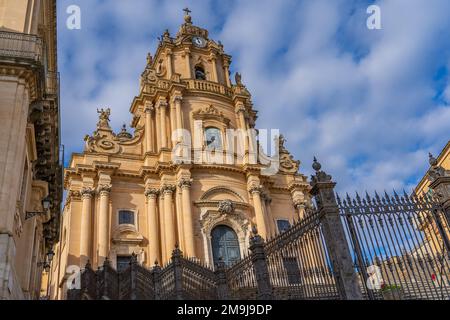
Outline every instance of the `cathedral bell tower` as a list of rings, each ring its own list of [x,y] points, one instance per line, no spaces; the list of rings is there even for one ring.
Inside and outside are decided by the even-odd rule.
[[[223,45],[209,38],[208,31],[193,24],[189,9],[185,9],[184,22],[174,38],[166,29],[154,55],[148,55],[146,67],[140,78],[140,92],[131,105],[133,135],[125,127],[116,135],[109,126],[110,109],[99,110],[100,118],[95,134],[86,137],[86,148],[84,154],[74,154],[70,166],[66,171],[65,188],[69,191],[63,219],[73,220],[70,225],[81,226],[81,232],[71,233],[74,238],[68,254],[74,260],[71,264],[82,264],[83,259],[100,266],[107,257],[118,269],[132,253],[138,254],[139,262],[151,267],[157,260],[160,264],[168,262],[177,244],[186,256],[197,258],[212,266],[220,259],[230,266],[246,254],[253,228],[257,228],[259,234],[266,239],[284,230],[297,218],[302,217],[309,202],[309,185],[305,176],[298,172],[300,163],[293,158],[285,147],[285,138],[277,136],[278,156],[276,170],[270,174],[262,174],[267,165],[267,156],[259,157],[255,126],[257,113],[253,108],[250,94],[243,84],[239,72],[234,76],[235,84],[230,79],[231,57],[225,53]]]

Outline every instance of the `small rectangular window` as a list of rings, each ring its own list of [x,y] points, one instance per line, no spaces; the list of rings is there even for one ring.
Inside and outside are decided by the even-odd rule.
[[[123,210],[119,211],[119,225],[125,225],[123,224],[130,225],[135,225],[135,215],[133,211],[126,210]]]
[[[282,233],[288,230],[291,226],[289,221],[287,220],[277,220],[277,224],[278,230],[281,234]]]

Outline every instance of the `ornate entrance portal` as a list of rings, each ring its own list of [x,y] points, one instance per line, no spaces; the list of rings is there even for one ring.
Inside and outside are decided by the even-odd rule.
[[[213,255],[214,264],[218,263],[220,258],[224,262],[227,267],[232,265],[241,259],[240,249],[239,245],[239,241],[236,233],[231,228],[227,226],[222,225],[213,229],[211,236]]]

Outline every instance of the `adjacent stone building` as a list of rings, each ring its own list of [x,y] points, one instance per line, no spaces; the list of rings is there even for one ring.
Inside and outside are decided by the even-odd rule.
[[[41,296],[46,296],[46,277],[42,280],[42,272],[47,275],[53,255],[53,247],[59,238],[59,217],[62,194],[62,170],[59,157],[59,129],[58,74],[56,52],[56,1],[48,0],[1,0],[0,6],[0,196],[0,299],[37,299]],[[41,293],[41,286],[45,289]]]
[[[118,270],[127,266],[133,253],[137,255],[140,263],[148,267],[169,262],[173,249],[178,245],[186,256],[196,258],[211,266],[220,259],[229,265],[237,261],[247,253],[252,230],[256,228],[261,236],[266,239],[285,229],[297,218],[303,215],[309,200],[309,185],[305,176],[298,173],[300,163],[294,160],[284,145],[286,140],[281,136],[275,137],[275,158],[261,153],[261,145],[255,141],[255,124],[257,113],[253,107],[250,94],[242,82],[240,74],[236,74],[234,85],[230,78],[231,57],[225,53],[223,45],[209,38],[208,31],[193,24],[187,9],[185,19],[175,38],[165,31],[153,58],[150,54],[140,81],[140,92],[130,106],[132,134],[125,125],[120,133],[114,133],[109,124],[110,109],[97,110],[99,119],[95,132],[85,138],[86,145],[83,153],[73,154],[65,175],[64,186],[67,191],[67,197],[63,212],[62,230],[53,265],[51,288],[52,298],[63,300],[67,287],[74,279],[72,272],[89,262],[95,267],[102,266],[107,257]]]

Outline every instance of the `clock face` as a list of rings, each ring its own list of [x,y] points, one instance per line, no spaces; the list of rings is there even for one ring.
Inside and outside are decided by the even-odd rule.
[[[219,129],[212,127],[205,129],[205,145],[207,149],[219,149],[223,146],[222,145],[221,133]]]
[[[207,43],[205,39],[201,37],[200,37],[196,36],[198,37],[193,37],[192,40],[194,45],[201,48],[205,47]]]

